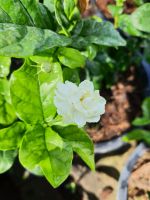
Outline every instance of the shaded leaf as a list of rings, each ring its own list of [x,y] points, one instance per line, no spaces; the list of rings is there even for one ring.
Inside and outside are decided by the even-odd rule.
[[[134,119],[133,123],[132,121],[133,125],[137,126],[141,126],[148,125],[150,124],[150,97],[148,97],[143,101],[142,106],[143,117],[139,117]]]
[[[78,48],[86,48],[88,45],[93,44],[108,46],[124,46],[126,45],[126,41],[121,37],[118,31],[114,29],[113,25],[109,22],[98,22],[97,20],[91,19],[87,19],[83,21],[83,24],[82,29],[78,37],[74,37],[72,46]],[[77,30],[79,30],[78,26],[82,26],[80,22],[76,27]],[[75,32],[77,31],[75,30],[74,30]]]

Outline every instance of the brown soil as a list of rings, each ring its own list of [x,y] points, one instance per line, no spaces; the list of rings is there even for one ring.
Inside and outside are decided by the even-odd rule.
[[[136,72],[135,67],[131,67],[127,73],[120,76],[118,81],[117,84],[112,86],[110,91],[106,90],[101,92],[101,95],[105,97],[107,101],[105,114],[102,116],[100,122],[96,124],[89,124],[87,127],[87,131],[90,136],[94,142],[97,142],[111,139],[112,138],[120,135],[126,131],[131,127],[131,121],[137,116],[139,116],[140,112],[141,112],[140,107],[142,99],[141,95],[142,91],[141,87],[141,83],[137,76],[135,72]]]
[[[113,0],[97,0],[96,2],[97,6],[104,15],[105,17],[109,19],[113,17],[112,16],[108,9],[108,5],[111,5],[109,4],[114,5],[115,3],[115,1]],[[124,13],[129,14],[133,12],[136,8],[136,6],[133,0],[127,0],[124,5]]]
[[[150,151],[148,151],[140,158],[136,164],[132,173],[129,180],[128,185],[128,199],[131,200],[149,200],[148,193],[149,191],[150,193]]]

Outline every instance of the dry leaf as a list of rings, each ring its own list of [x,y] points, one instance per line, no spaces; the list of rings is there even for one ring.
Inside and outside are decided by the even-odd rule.
[[[88,9],[89,5],[89,0],[78,0],[78,3],[81,14],[82,14]]]

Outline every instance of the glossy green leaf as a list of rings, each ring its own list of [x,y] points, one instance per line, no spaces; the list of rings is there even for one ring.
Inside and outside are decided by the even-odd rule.
[[[18,148],[22,139],[23,135],[25,132],[25,127],[24,123],[20,122],[16,122],[10,126],[6,128],[0,129],[0,150],[10,150]]]
[[[150,22],[149,24],[150,20],[150,3],[146,3],[144,4],[135,10],[131,16],[132,22],[135,28],[139,29],[138,30],[150,33]]]
[[[4,173],[5,172],[11,168],[14,162],[15,158],[17,154],[17,152],[15,151],[0,151],[0,174]]]
[[[9,20],[9,22],[14,24],[23,25],[35,26],[41,28],[47,28],[51,29],[52,27],[51,21],[52,21],[45,8],[42,4],[39,3],[35,0],[8,0],[6,1],[0,0],[0,8],[1,12],[0,13],[0,17],[2,17],[0,20],[1,23],[7,22],[3,16],[5,16],[6,15]]]
[[[25,134],[19,153],[19,159],[23,166],[30,170],[35,169],[36,166],[40,166],[43,172],[43,173],[47,179],[52,185],[54,187],[56,187],[60,185],[67,177],[69,175],[73,156],[71,147],[70,147],[63,142],[61,137],[49,127],[50,128],[45,128],[39,125],[33,127]]]
[[[71,43],[71,39],[68,38],[64,36],[58,34],[50,30],[37,28],[35,27],[31,27],[22,25],[18,25],[2,23],[0,25],[0,54],[1,56],[20,57],[25,57],[39,54],[40,53],[52,48],[57,47],[69,45]],[[10,38],[7,41],[6,38]]]
[[[83,21],[82,29],[78,37],[73,37],[73,41],[72,46],[78,48],[87,48],[88,45],[93,44],[108,46],[124,46],[126,45],[126,41],[121,37],[118,31],[114,29],[113,25],[109,22],[98,22],[97,20],[91,19],[87,19]],[[76,27],[77,31],[79,29],[78,26],[82,26],[80,22]],[[74,31],[76,32],[75,29]]]
[[[125,136],[124,135],[123,140],[127,142],[131,140],[135,140],[140,141],[142,140],[147,143],[150,144],[150,131],[143,130],[139,129],[136,129],[130,132]]]
[[[2,77],[6,77],[9,73],[10,69],[11,59],[10,57],[4,57],[0,56],[0,79]]]
[[[0,79],[0,124],[4,125],[8,125],[12,123],[16,118],[16,115],[14,109],[11,104],[10,97],[10,92],[9,83],[8,81],[4,79]]]
[[[46,68],[49,64],[50,70],[51,71],[47,72],[41,70],[41,65],[33,65],[32,67],[32,63],[26,62],[19,70],[15,72],[11,78],[11,92],[12,102],[17,113],[20,119],[21,119],[28,123],[34,124],[38,123],[42,123],[50,121],[55,115],[56,111],[56,107],[54,105],[53,101],[54,93],[56,86],[58,82],[62,82],[62,71],[61,67],[58,63],[54,63],[46,62]],[[43,61],[42,64],[44,64]]]
[[[84,67],[86,59],[86,57],[81,54],[80,51],[77,50],[72,48],[62,47],[63,48],[59,48],[58,53],[58,57],[60,62],[64,65],[70,68]]]
[[[91,169],[95,169],[94,154],[94,148],[93,144],[91,140],[88,136],[84,130],[80,129],[76,126],[71,125],[71,126],[64,127],[56,126],[55,125],[54,130],[58,132],[60,136],[66,140],[66,142],[70,144],[75,152],[76,152]]]

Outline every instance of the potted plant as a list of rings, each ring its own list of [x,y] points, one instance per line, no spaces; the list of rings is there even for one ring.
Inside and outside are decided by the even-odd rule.
[[[140,141],[143,140],[144,143],[140,143],[133,153],[130,157],[124,168],[121,173],[119,181],[119,186],[118,195],[117,199],[118,199],[122,198],[126,200],[131,196],[142,196],[139,198],[148,198],[149,186],[148,182],[146,187],[144,187],[144,182],[145,184],[148,179],[149,181],[149,175],[148,170],[150,170],[149,165],[149,157],[150,133],[149,129],[150,119],[149,113],[150,103],[150,97],[147,97],[144,101],[142,105],[143,115],[142,117],[137,118],[133,121],[133,125],[139,127],[139,128],[133,130],[127,134],[124,138],[125,141],[134,140]],[[141,185],[138,185],[139,180],[141,181]],[[147,156],[144,155],[147,153]],[[135,189],[136,187],[136,191],[135,193]]]
[[[104,111],[105,99],[99,96],[98,91],[94,91],[93,84],[89,81],[83,81],[78,86],[71,82],[67,81],[63,83],[67,76],[71,77],[70,73],[75,74],[78,78],[78,73],[76,68],[84,68],[85,64],[88,59],[92,59],[94,50],[100,46],[123,46],[127,43],[114,28],[112,24],[108,22],[103,22],[97,18],[81,19],[77,0],[63,0],[47,1],[45,0],[42,4],[37,1],[6,1],[8,2],[0,1],[1,14],[0,31],[0,52],[1,82],[0,86],[1,102],[1,115],[0,120],[1,127],[0,134],[1,166],[2,164],[1,173],[9,169],[12,165],[15,158],[18,153],[20,162],[25,168],[33,173],[44,175],[53,187],[57,187],[68,177],[71,168],[74,150],[84,160],[91,169],[94,169],[94,148],[92,142],[86,133],[81,127],[88,121],[95,122]],[[23,64],[18,70],[12,70],[9,74],[10,58],[22,58]],[[86,100],[88,97],[95,102],[95,107],[92,112]],[[96,110],[97,105],[101,110]]]

